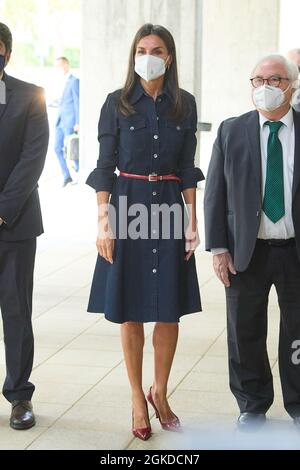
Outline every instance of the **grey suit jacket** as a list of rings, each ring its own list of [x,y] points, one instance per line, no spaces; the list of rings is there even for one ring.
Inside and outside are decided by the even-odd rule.
[[[206,181],[206,186],[204,202],[206,242],[206,248],[209,252],[212,248],[228,248],[233,258],[236,269],[241,272],[246,270],[253,254],[259,229],[262,207],[262,187],[259,115],[257,111],[252,111],[244,115],[226,120],[220,125],[217,138],[214,144],[211,160]],[[293,203],[292,211],[295,230],[298,254],[300,259],[300,113],[294,112],[295,136],[295,158],[293,188]]]

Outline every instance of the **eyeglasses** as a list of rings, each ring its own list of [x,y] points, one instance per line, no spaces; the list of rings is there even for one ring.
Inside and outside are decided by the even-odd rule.
[[[250,79],[251,82],[253,87],[256,88],[263,86],[265,83],[266,81],[269,86],[278,87],[279,87],[282,81],[289,81],[289,78],[276,76],[272,76],[266,79],[265,79],[261,77],[255,77]]]

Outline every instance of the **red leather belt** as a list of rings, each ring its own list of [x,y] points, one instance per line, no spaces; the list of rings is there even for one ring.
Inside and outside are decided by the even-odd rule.
[[[144,180],[146,180],[150,182],[154,182],[167,180],[171,180],[179,182],[181,182],[180,178],[174,174],[164,175],[158,175],[154,173],[153,173],[149,175],[141,175],[133,174],[122,172],[120,172],[120,176],[122,176],[128,178]]]

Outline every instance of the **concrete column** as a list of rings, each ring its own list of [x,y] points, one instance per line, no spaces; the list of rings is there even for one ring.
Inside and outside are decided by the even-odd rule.
[[[212,141],[216,134],[217,128],[221,121],[229,117],[238,115],[253,109],[250,92],[251,90],[249,80],[252,69],[258,59],[267,54],[278,52],[280,7],[280,0],[203,0],[202,65],[202,102],[201,111],[202,119],[213,124],[212,134],[202,134],[201,149],[201,166],[205,173],[210,157]]]
[[[201,148],[200,155],[201,167],[206,170],[210,158],[211,146],[219,123],[225,118],[237,115],[252,109],[249,80],[252,67],[261,56],[278,50],[280,14],[280,0],[109,0],[83,0],[82,5],[82,86],[81,127],[82,131],[81,148],[82,168],[87,171],[94,167],[98,155],[97,124],[100,109],[108,93],[122,86],[125,79],[130,47],[137,29],[146,22],[160,23],[170,29],[176,39],[181,86],[197,96],[199,119],[213,124],[213,132],[201,134]]]
[[[82,24],[81,97],[81,159],[83,171],[94,168],[98,156],[97,125],[100,109],[108,93],[122,86],[125,80],[131,43],[137,30],[146,22],[161,24],[168,28],[174,36],[177,45],[181,87],[193,93],[197,93],[200,89],[199,78],[199,62],[195,60],[199,53],[198,28],[202,26],[197,23],[202,0],[82,0]]]
[[[289,49],[300,48],[299,26],[300,8],[300,4],[299,0],[281,0],[280,37],[280,51],[285,55]]]

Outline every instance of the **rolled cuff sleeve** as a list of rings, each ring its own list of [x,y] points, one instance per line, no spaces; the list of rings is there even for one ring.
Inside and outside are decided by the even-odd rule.
[[[112,193],[112,190],[117,177],[116,173],[112,173],[111,171],[100,169],[96,169],[91,172],[86,182],[86,184],[93,188],[96,192],[98,192],[102,191]]]
[[[180,176],[181,182],[181,189],[182,191],[186,189],[193,188],[197,188],[197,183],[204,180],[205,178],[200,168],[194,167],[192,168],[181,169],[178,173],[179,178]]]
[[[115,172],[118,165],[118,143],[119,139],[118,134],[118,129],[117,106],[114,94],[109,94],[101,110],[98,128],[98,138],[100,145],[99,159],[98,159],[96,168],[91,172],[86,182],[86,184],[93,188],[97,192],[107,192],[112,193],[113,187],[117,176]]]
[[[181,180],[181,191],[191,188],[197,188],[197,183],[205,179],[203,174],[199,167],[195,167],[195,156],[197,144],[196,132],[197,130],[197,111],[196,102],[194,97],[190,95],[189,98],[189,105],[191,109],[191,114],[188,123],[189,124],[185,133],[185,137],[180,153],[180,157],[178,163],[178,175]]]

